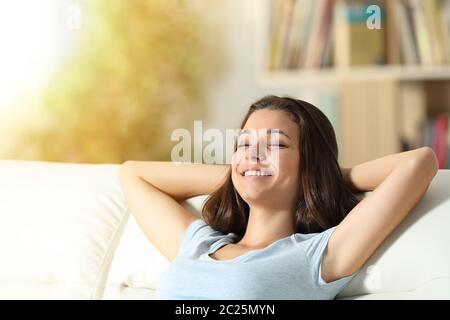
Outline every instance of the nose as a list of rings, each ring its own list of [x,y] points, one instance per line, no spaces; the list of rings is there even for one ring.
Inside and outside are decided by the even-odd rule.
[[[249,154],[250,152],[249,158],[250,156],[250,161],[259,161],[261,162],[266,160],[266,156],[264,148],[259,145],[259,142],[258,144],[254,144],[248,149],[250,149]],[[248,154],[247,153],[246,158],[248,158]]]

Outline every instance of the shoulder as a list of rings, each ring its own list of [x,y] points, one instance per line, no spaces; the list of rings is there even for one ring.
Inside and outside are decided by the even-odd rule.
[[[183,254],[189,251],[194,251],[199,248],[203,251],[207,250],[209,247],[219,240],[225,237],[229,237],[234,239],[238,236],[232,233],[223,233],[217,230],[210,226],[207,222],[200,218],[197,218],[190,223],[187,227],[181,241],[180,246],[180,254]]]
[[[338,274],[334,267],[337,264],[332,253],[329,246],[330,240],[337,227],[336,225],[321,232],[305,234],[299,233],[294,234],[297,242],[303,249],[308,260],[310,271],[314,282],[318,287],[328,286],[339,287],[345,284],[353,278],[356,274],[356,272],[352,274]]]

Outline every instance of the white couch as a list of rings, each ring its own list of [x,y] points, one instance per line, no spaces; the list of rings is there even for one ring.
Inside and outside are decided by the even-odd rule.
[[[144,236],[127,207],[118,183],[117,172],[119,164],[87,164],[10,160],[0,160],[0,299],[154,299],[154,291],[161,273],[169,263]],[[338,295],[337,299],[450,299],[450,170],[439,170],[424,198],[414,209],[407,218],[389,237],[375,253],[348,286]],[[184,204],[199,214],[205,195],[189,199]]]

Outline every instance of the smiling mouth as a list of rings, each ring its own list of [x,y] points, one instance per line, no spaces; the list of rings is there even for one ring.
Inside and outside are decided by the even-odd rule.
[[[271,177],[272,175],[272,173],[266,171],[252,170],[246,170],[246,171],[241,173],[241,176],[246,177]]]

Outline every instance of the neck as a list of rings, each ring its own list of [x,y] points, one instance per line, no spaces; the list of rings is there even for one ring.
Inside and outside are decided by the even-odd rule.
[[[238,243],[239,245],[250,248],[263,248],[269,245],[275,241],[289,236],[295,233],[295,226],[294,215],[292,211],[287,209],[276,209],[252,205],[254,206],[250,206],[249,220],[247,226],[246,231],[242,239]]]

